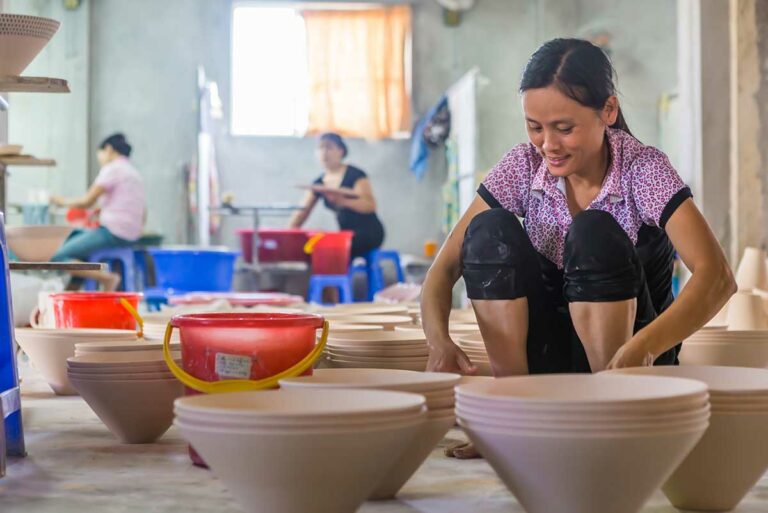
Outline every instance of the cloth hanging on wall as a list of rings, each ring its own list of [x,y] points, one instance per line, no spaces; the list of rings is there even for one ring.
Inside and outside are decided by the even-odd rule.
[[[411,149],[410,168],[419,180],[422,179],[427,169],[430,150],[438,147],[450,136],[451,124],[451,115],[447,96],[444,96],[433,106],[427,112],[416,124],[413,131]]]

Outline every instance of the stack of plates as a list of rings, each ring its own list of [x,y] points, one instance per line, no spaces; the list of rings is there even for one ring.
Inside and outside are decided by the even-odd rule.
[[[701,382],[677,378],[613,375],[550,375],[504,378],[458,386],[456,393],[456,413],[461,426],[528,513],[568,512],[573,513],[637,513],[655,490],[661,486],[699,441],[708,426],[709,406],[707,386]]]
[[[470,360],[478,369],[477,375],[484,376],[491,376],[492,372],[489,357],[487,353],[481,333],[473,333],[475,334],[463,335],[456,338],[456,342],[459,348],[463,350]]]
[[[72,386],[67,377],[67,358],[74,356],[76,344],[87,341],[104,342],[135,343],[137,339],[136,331],[122,330],[88,329],[38,329],[16,328],[15,333],[17,342],[21,348],[28,356],[32,364],[40,373],[57,395],[76,395],[77,391]]]
[[[477,324],[465,323],[449,323],[449,332],[453,338],[457,338],[463,335],[479,333],[479,327]],[[404,331],[424,333],[423,326],[420,324],[413,323],[406,325],[396,326],[394,331]]]
[[[710,426],[701,441],[662,488],[664,492],[676,508],[686,510],[729,511],[735,508],[768,469],[768,446],[765,442],[765,436],[768,431],[768,370],[730,367],[660,366],[648,368],[620,369],[611,373],[680,377],[702,381],[709,386],[711,407]]]
[[[349,303],[336,305],[332,307],[321,307],[313,309],[313,313],[317,313],[329,318],[353,315],[397,315],[399,316],[408,315],[409,307],[401,305],[393,305],[374,303]]]
[[[684,365],[708,365],[764,368],[768,367],[768,331],[742,331],[711,328],[703,328],[684,341],[680,355],[680,362]]]
[[[374,315],[360,315],[351,313],[337,314],[333,314],[321,313],[327,320],[345,324],[351,324],[381,326],[384,330],[393,331],[398,326],[409,325],[413,322],[409,316],[399,315],[388,315],[384,314]]]
[[[164,338],[167,326],[173,316],[172,312],[163,312],[161,313],[154,313],[145,315],[143,318],[144,323],[143,328],[143,335],[146,340],[162,341]],[[180,339],[178,330],[174,330],[172,336],[171,340],[177,343]]]
[[[424,396],[406,393],[372,390],[278,390],[268,391],[191,396],[176,400],[176,424],[184,436],[238,500],[244,510],[277,513],[317,512],[353,513],[367,500],[417,436],[426,417]]]
[[[388,331],[369,331],[361,332],[336,333],[329,336],[326,348],[326,353],[329,365],[336,368],[364,368],[397,369],[419,371],[425,370],[428,358],[428,349],[424,335],[419,333]]]
[[[69,381],[112,433],[124,443],[151,443],[167,431],[173,420],[173,401],[183,394],[183,385],[169,372],[158,344],[99,344],[79,344],[78,355],[67,360]],[[174,356],[180,355],[175,351]]]
[[[388,473],[372,495],[371,499],[391,499],[414,474],[453,425],[455,421],[454,408],[455,399],[453,387],[458,383],[461,377],[455,374],[441,373],[430,373],[385,369],[326,369],[314,371],[314,375],[280,380],[280,386],[284,389],[311,389],[322,390],[343,388],[348,389],[376,389],[416,393],[424,396],[427,408],[427,420],[419,429],[418,435],[406,449],[402,457]]]

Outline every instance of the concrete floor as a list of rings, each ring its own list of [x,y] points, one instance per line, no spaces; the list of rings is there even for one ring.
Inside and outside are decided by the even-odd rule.
[[[0,513],[124,513],[131,512],[154,513],[234,513],[242,511],[219,482],[207,471],[193,467],[188,459],[184,442],[173,427],[156,445],[120,445],[79,397],[56,397],[33,371],[23,367],[23,402],[28,458],[10,461],[6,477],[0,480]],[[459,461],[446,458],[437,450],[400,493],[400,500],[365,504],[358,513],[509,513],[524,512],[483,460]],[[768,476],[766,476],[734,513],[768,513]],[[674,513],[679,511],[669,505],[663,496],[658,492],[642,513]],[[463,435],[455,430],[448,436],[455,438]]]

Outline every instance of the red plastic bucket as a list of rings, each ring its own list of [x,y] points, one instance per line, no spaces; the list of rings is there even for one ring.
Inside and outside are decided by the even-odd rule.
[[[134,309],[138,309],[138,304],[142,294],[138,293],[118,292],[71,292],[54,294],[50,296],[53,306],[55,324],[57,328],[94,328],[136,330],[136,320],[132,315],[121,303],[121,299],[125,299]]]
[[[258,229],[258,256],[259,262],[306,262],[310,259],[303,251],[304,246],[311,236],[311,232],[298,229]],[[244,260],[249,263],[253,263],[253,237],[255,233],[253,229],[244,229],[236,231],[240,238],[241,252]]]
[[[172,373],[187,386],[187,394],[227,392],[238,390],[276,388],[278,379],[289,376],[311,375],[313,362],[323,349],[325,337],[322,344],[317,345],[317,330],[324,327],[324,317],[310,314],[223,313],[177,315],[171,319],[165,337],[164,355]],[[173,327],[180,329],[182,368],[178,367],[171,357],[168,344]],[[191,449],[190,454],[195,464],[205,466],[204,462]]]
[[[321,275],[345,275],[349,272],[349,268],[351,256],[351,249],[354,232],[350,231],[340,231],[338,232],[325,232],[314,235],[307,243],[304,249],[306,253],[311,254],[311,264],[312,274]]]

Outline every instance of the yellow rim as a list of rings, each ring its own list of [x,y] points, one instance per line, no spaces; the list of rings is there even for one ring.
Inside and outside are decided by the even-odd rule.
[[[138,338],[143,338],[143,329],[144,323],[143,319],[136,309],[124,298],[120,298],[119,301],[122,306],[127,310],[136,321],[138,326],[137,334]]]
[[[199,379],[185,372],[173,359],[170,349],[170,341],[174,326],[169,322],[166,328],[163,347],[163,355],[170,372],[185,385],[197,391],[209,394],[261,390],[276,387],[282,378],[299,376],[312,367],[325,348],[329,332],[329,322],[324,320],[322,335],[320,340],[309,354],[295,365],[273,376],[259,380],[225,380],[210,382]]]

